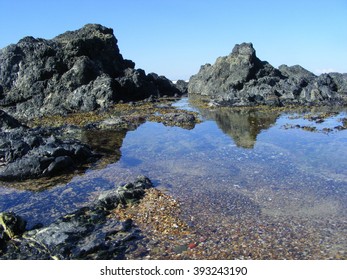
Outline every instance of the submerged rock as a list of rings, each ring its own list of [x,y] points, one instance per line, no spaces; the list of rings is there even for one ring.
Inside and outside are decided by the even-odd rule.
[[[183,112],[177,112],[167,113],[154,117],[154,119],[159,119],[164,125],[169,126],[175,126],[187,129],[193,129],[195,126],[199,121],[196,117],[196,115],[192,112],[187,112],[181,111]]]
[[[314,105],[347,104],[347,76],[344,74],[323,74],[317,77],[312,73],[298,65],[290,67],[283,65],[277,69],[272,66],[266,61],[262,61],[256,56],[256,52],[251,43],[243,43],[235,46],[230,55],[223,57],[219,57],[213,65],[209,64],[202,66],[199,72],[190,78],[188,89],[189,95],[199,95],[209,97],[215,104],[237,106],[269,105],[273,106],[294,105]]]
[[[129,203],[130,201],[123,199],[131,197],[131,203],[142,198],[145,189],[153,187],[151,181],[143,176],[139,176],[134,183],[129,183],[114,190],[101,194],[97,200],[90,205],[62,217],[48,226],[30,230],[23,232],[23,227],[19,230],[15,231],[16,238],[13,238],[14,235],[4,237],[2,224],[0,222],[0,259],[124,259],[124,255],[130,245],[131,245],[141,238],[139,230],[133,226],[131,220],[127,220],[122,222],[114,218],[109,217],[110,211],[115,208],[121,203]],[[9,216],[13,220],[12,224],[18,224],[18,221],[24,221],[20,217],[12,213],[1,213],[0,218]]]
[[[106,108],[121,100],[125,101],[145,99],[152,95],[169,95],[180,94],[179,90],[164,77],[153,74],[146,75],[142,69],[135,69],[135,63],[129,60],[123,59],[118,47],[116,38],[113,34],[113,30],[98,24],[88,24],[79,30],[66,32],[50,40],[29,37],[25,37],[17,43],[0,50],[0,106],[15,117],[25,120],[47,115],[62,114],[79,111],[88,111]]]

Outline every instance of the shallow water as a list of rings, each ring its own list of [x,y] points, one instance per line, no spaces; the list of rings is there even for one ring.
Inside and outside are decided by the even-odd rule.
[[[62,214],[73,210],[94,198],[101,191],[128,181],[141,174],[148,176],[158,187],[166,189],[181,202],[183,216],[193,229],[209,240],[201,248],[198,258],[247,258],[264,259],[269,258],[310,259],[347,258],[347,131],[334,129],[347,116],[346,111],[340,110],[319,124],[304,118],[307,113],[299,112],[284,113],[254,110],[208,109],[195,109],[186,98],[175,104],[179,108],[199,111],[204,121],[190,130],[174,127],[167,127],[159,123],[147,122],[134,131],[128,132],[123,140],[120,159],[100,170],[89,170],[84,174],[73,178],[69,183],[39,192],[34,192],[6,187],[0,187],[0,211],[14,211],[29,220],[31,225],[40,222],[47,224]],[[290,125],[313,126],[317,128],[315,132],[294,128],[286,129]],[[329,132],[322,128],[332,128]]]

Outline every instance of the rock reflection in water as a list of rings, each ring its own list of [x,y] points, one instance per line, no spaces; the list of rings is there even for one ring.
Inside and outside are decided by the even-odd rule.
[[[277,112],[260,110],[254,109],[232,108],[217,108],[213,110],[201,110],[202,115],[206,118],[215,120],[217,124],[220,129],[227,135],[231,136],[237,146],[239,147],[253,149],[257,139],[257,135],[263,130],[270,128],[276,121],[280,114]]]
[[[105,168],[108,164],[116,162],[121,158],[121,151],[120,149],[123,143],[123,141],[127,133],[127,130],[87,130],[83,132],[81,141],[86,143],[92,147],[92,149],[101,154],[102,154],[102,158],[97,162],[97,168]]]

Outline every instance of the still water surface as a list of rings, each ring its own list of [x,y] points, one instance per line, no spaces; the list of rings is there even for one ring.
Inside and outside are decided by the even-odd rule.
[[[201,114],[203,121],[190,130],[177,127],[167,127],[159,123],[147,122],[134,131],[127,132],[123,140],[120,159],[102,169],[88,171],[84,174],[75,177],[68,183],[39,192],[15,189],[8,186],[0,188],[0,211],[14,211],[29,220],[31,226],[39,222],[46,224],[63,214],[71,211],[91,200],[101,191],[131,180],[141,174],[148,176],[158,187],[165,189],[182,203],[182,213],[185,219],[197,232],[210,237],[214,250],[222,251],[225,246],[236,244],[225,255],[215,254],[216,258],[347,258],[347,130],[334,129],[347,117],[346,111],[340,110],[320,123],[304,118],[308,113],[290,112],[285,113],[251,110],[211,109],[197,109],[190,105],[188,99],[183,99],[174,105],[182,109],[195,110]],[[316,126],[316,131],[307,131],[296,126]],[[214,252],[206,252],[206,258],[211,258]]]

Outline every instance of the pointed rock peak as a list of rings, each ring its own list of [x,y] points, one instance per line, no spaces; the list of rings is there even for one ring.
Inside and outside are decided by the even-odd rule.
[[[252,43],[243,43],[241,44],[236,44],[233,49],[232,51],[232,55],[244,55],[255,56],[256,54],[256,52],[254,48]]]
[[[113,29],[111,28],[106,27],[100,24],[87,24],[83,26],[80,30],[92,30],[107,34],[113,34]]]
[[[115,39],[112,28],[108,28],[99,24],[86,24],[86,25],[79,29],[74,31],[68,31],[54,38],[54,40],[61,41],[61,42],[74,40],[79,39],[92,39],[97,37],[102,38],[110,38]]]

